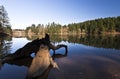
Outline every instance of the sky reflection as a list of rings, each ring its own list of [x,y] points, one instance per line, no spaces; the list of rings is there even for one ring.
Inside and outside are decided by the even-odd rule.
[[[90,46],[80,43],[74,43],[66,41],[60,41],[62,42],[57,42],[53,43],[56,45],[60,44],[64,44],[68,46],[68,53],[66,57],[64,54],[65,49],[63,48],[57,50],[56,53],[58,56],[55,58],[54,58],[56,62],[57,62],[60,69],[60,71],[54,70],[56,69],[51,69],[50,71],[47,79],[120,79],[120,50],[111,48],[106,48],[100,47]],[[17,60],[12,62],[6,63],[5,63],[1,66],[0,73],[0,79],[25,79],[27,73],[28,67],[30,63],[33,60],[30,58],[26,59],[25,57],[25,59]],[[13,52],[25,45],[25,44],[30,41],[25,38],[13,38],[12,41],[11,49],[12,51]],[[53,55],[53,51],[51,49],[50,51],[51,55]]]

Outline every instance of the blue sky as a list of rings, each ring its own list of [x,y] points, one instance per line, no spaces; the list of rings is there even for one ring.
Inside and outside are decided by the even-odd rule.
[[[13,29],[24,29],[32,24],[48,24],[48,22],[53,22],[59,23],[63,25],[65,24],[82,22],[88,20],[99,18],[118,16],[120,16],[120,0],[0,0],[0,5],[3,5],[7,11],[8,15],[9,19],[10,17],[10,22],[12,26]]]

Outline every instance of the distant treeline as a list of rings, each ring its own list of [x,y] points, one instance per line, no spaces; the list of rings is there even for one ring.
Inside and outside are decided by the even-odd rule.
[[[48,23],[47,25],[39,24],[38,25],[32,24],[31,26],[27,27],[25,31],[26,31],[26,34],[37,34],[35,35],[47,33],[52,34],[59,34],[63,35],[72,34],[110,34],[108,33],[112,34],[111,33],[113,34],[120,33],[120,16],[116,17],[101,18],[93,20],[89,20],[84,22],[78,23],[74,23],[66,25],[64,25],[58,24],[54,22],[52,23]]]

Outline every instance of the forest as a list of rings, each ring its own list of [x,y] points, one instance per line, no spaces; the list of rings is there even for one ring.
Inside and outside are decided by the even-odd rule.
[[[73,23],[66,25],[62,25],[58,23],[53,22],[51,23],[45,24],[47,25],[40,24],[36,25],[34,24],[30,25],[32,26],[26,27],[25,31],[26,35],[44,35],[44,33],[54,34],[59,35],[74,35],[87,34],[91,35],[92,34],[120,34],[120,16],[116,16],[118,17],[114,17],[100,18],[92,20],[90,20],[83,22],[77,23]],[[5,33],[12,35],[12,31],[11,26],[8,26],[2,27],[1,23],[0,25],[0,33],[4,32]]]
[[[73,23],[66,25],[62,25],[58,23],[53,22],[51,23],[45,24],[47,25],[39,24],[37,25],[33,24],[25,29],[26,34],[37,34],[35,35],[47,33],[51,34],[55,34],[68,35],[68,34],[71,35],[87,34],[120,34],[120,16],[116,16],[118,17],[114,17],[100,18],[92,20],[90,20],[78,23]]]

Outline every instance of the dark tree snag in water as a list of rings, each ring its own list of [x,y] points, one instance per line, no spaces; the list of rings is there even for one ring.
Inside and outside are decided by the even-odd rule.
[[[13,65],[22,66],[28,67],[29,68],[30,67],[32,62],[34,58],[32,58],[31,56],[27,56],[29,57],[19,58],[15,60],[6,60],[3,64],[1,60],[0,62],[0,69],[2,69],[2,66],[6,63]],[[50,71],[53,67],[50,65],[51,66],[47,66],[49,67],[41,74],[34,78],[32,79],[47,79],[48,75]],[[60,54],[56,53],[58,54],[53,54],[52,57],[52,59],[61,58],[68,56],[64,54]],[[37,67],[39,66],[37,65],[36,65]]]
[[[6,60],[3,63],[2,60],[0,60],[0,68],[2,68],[3,65],[6,63],[11,64],[11,65],[24,66],[30,68],[31,65],[33,65],[31,64],[34,58],[31,57],[31,56],[28,56],[28,57],[18,58],[14,60]],[[50,62],[51,64],[48,67],[47,69],[46,68],[44,72],[35,77],[34,79],[47,79],[48,75],[51,69],[55,67],[59,68],[56,66],[57,64],[53,61],[54,59],[56,59],[56,58],[62,58],[62,57],[66,57],[67,56],[67,53],[64,54],[59,54],[57,53],[57,54],[53,53],[52,58],[50,58]],[[37,67],[41,67],[39,65],[36,65],[36,66],[34,64],[35,68]],[[52,63],[55,63],[55,65],[52,65]],[[14,57],[18,55],[14,55]],[[38,70],[38,72],[42,72]],[[36,59],[35,60],[37,61]],[[37,55],[37,54],[36,54]],[[11,56],[10,56],[11,57]],[[8,57],[9,58],[9,57]],[[53,59],[53,60],[52,59]],[[37,70],[36,71],[37,71]],[[27,76],[28,76],[28,75]]]
[[[32,64],[31,64],[28,72],[27,79],[31,79],[34,78],[36,79],[37,77],[43,79],[47,78],[47,76],[49,72],[52,67],[55,68],[59,69],[57,63],[52,60],[55,59],[51,57],[50,54],[49,50],[51,49],[54,50],[53,56],[54,54],[55,56],[55,50],[60,49],[58,48],[64,47],[66,49],[65,54],[65,56],[67,56],[67,52],[68,52],[67,46],[62,44],[60,45],[55,46],[51,44],[49,37],[49,36],[50,35],[46,34],[45,38],[40,39],[36,39],[31,42],[28,43],[23,47],[17,50],[15,53],[7,55],[8,56],[3,57],[2,61],[1,59],[0,62],[2,64],[3,64],[7,62],[14,61],[18,59],[30,57],[30,53],[31,54],[34,52],[36,54],[34,58],[33,59]]]
[[[39,48],[41,45],[42,44],[46,45],[47,47],[48,45],[48,48],[53,50],[55,54],[55,50],[60,49],[58,48],[64,47],[66,51],[64,52],[67,53],[68,51],[67,46],[62,44],[60,45],[55,46],[51,44],[49,35],[47,33],[45,37],[45,38],[40,39],[36,39],[31,42],[29,42],[23,47],[17,50],[15,53],[7,55],[8,56],[3,57],[3,60],[11,60],[19,58],[21,58],[29,56],[33,53],[35,53],[36,54],[39,49]]]

